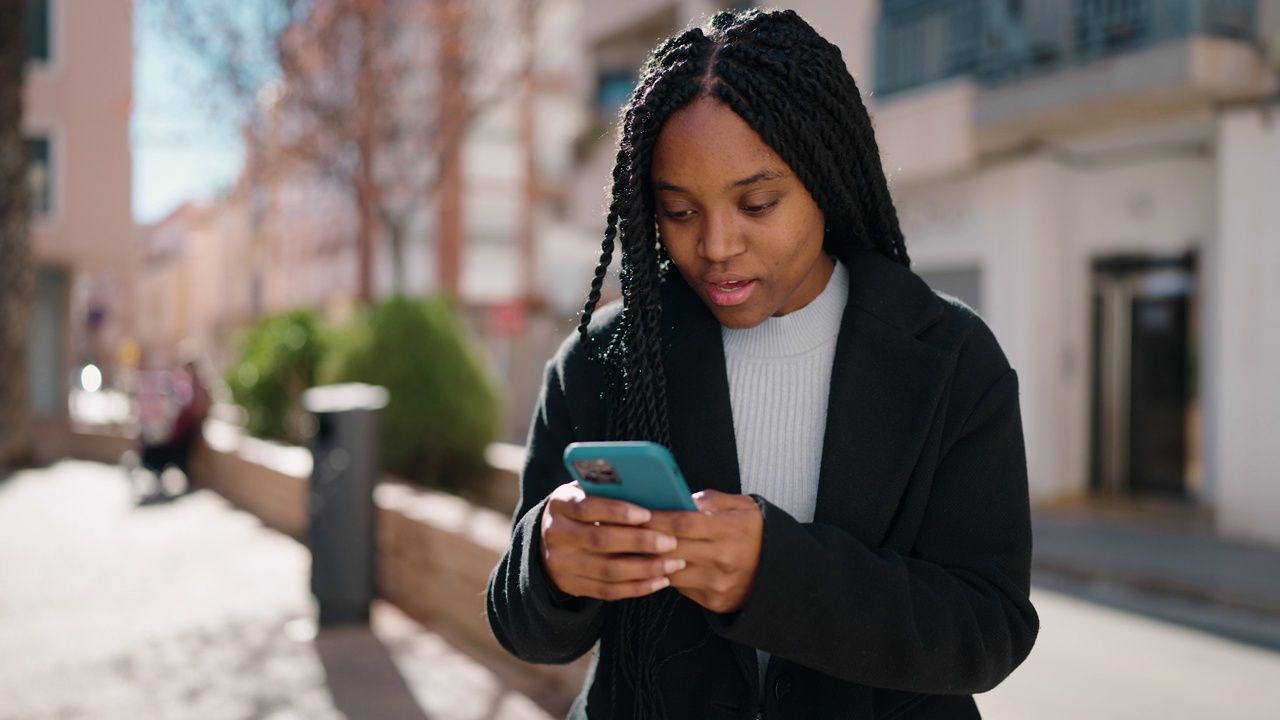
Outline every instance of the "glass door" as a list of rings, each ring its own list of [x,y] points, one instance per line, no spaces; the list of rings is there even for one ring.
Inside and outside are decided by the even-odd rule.
[[[1189,321],[1195,288],[1194,256],[1174,260],[1126,257],[1101,260],[1094,267],[1093,326],[1093,431],[1092,484],[1096,490],[1112,494],[1143,493],[1181,497],[1187,495],[1188,441],[1188,414],[1192,398],[1191,330]]]

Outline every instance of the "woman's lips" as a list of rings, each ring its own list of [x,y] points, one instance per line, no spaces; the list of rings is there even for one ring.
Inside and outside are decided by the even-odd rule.
[[[733,306],[743,303],[749,298],[757,284],[757,280],[751,279],[743,279],[741,280],[721,280],[717,282],[708,281],[704,283],[711,301],[718,306]]]

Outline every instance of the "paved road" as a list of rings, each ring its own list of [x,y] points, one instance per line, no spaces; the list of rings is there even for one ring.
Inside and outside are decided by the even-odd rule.
[[[57,718],[199,720],[329,720],[375,718],[379,720],[547,720],[547,715],[468,657],[385,604],[376,606],[372,630],[352,628],[315,633],[308,587],[309,558],[306,549],[204,490],[170,503],[137,506],[119,470],[98,464],[66,460],[46,470],[19,472],[0,485],[0,720],[43,720]]]

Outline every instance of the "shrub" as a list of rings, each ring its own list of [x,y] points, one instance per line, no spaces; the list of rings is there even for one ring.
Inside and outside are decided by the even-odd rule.
[[[264,318],[248,329],[241,341],[240,359],[227,373],[226,380],[235,402],[246,411],[248,431],[254,436],[297,443],[306,441],[297,422],[302,392],[314,384],[317,370],[326,347],[319,321],[314,311],[300,310],[286,314]]]
[[[497,396],[451,305],[443,300],[393,297],[334,333],[330,352],[322,366],[319,377],[322,383],[363,382],[383,386],[389,391],[389,403],[381,415],[381,446],[383,469],[415,482],[455,491],[465,489],[484,469],[484,448],[496,438],[498,418]]]

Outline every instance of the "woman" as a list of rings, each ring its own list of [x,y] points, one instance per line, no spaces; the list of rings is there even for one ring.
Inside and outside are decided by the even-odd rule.
[[[570,713],[573,718],[977,718],[972,694],[993,688],[1027,656],[1039,624],[1028,598],[1031,543],[1025,461],[1014,374],[990,332],[969,309],[935,295],[912,273],[866,110],[838,50],[791,11],[717,14],[706,29],[690,29],[656,48],[624,114],[603,250],[579,330],[549,363],[540,405],[534,418],[511,546],[491,577],[487,610],[496,637],[512,653],[530,662],[566,663],[596,648],[590,678]],[[669,447],[694,491],[700,512],[659,512],[584,494],[561,465],[562,450],[570,441],[648,439]],[[616,244],[621,246],[622,301],[597,311],[598,295]]]

